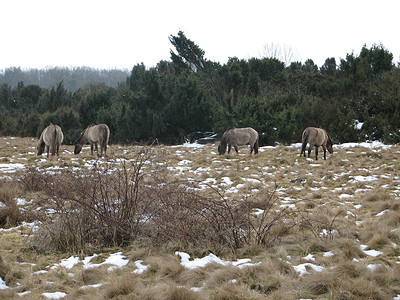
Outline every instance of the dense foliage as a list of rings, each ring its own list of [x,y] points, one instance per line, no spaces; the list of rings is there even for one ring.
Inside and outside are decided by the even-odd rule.
[[[381,45],[375,45],[368,49],[365,45],[358,54],[351,53],[337,63],[335,58],[328,58],[320,68],[310,59],[303,63],[293,62],[287,66],[277,58],[253,58],[246,60],[233,57],[224,65],[205,59],[205,52],[181,32],[171,37],[170,41],[174,48],[171,52],[171,61],[159,61],[156,67],[147,68],[142,64],[135,65],[126,80],[114,87],[105,83],[89,83],[74,91],[66,88],[64,78],[59,78],[58,83],[48,88],[20,81],[15,87],[5,83],[0,86],[0,135],[37,136],[48,123],[52,122],[61,126],[65,135],[65,143],[71,143],[86,126],[92,123],[107,123],[111,130],[111,142],[126,143],[152,141],[156,139],[163,143],[180,143],[202,132],[215,132],[221,134],[229,127],[253,126],[261,135],[261,144],[288,143],[300,141],[302,129],[308,126],[322,127],[328,130],[336,143],[349,141],[380,140],[390,144],[400,142],[400,90],[400,68],[394,64],[392,54]]]

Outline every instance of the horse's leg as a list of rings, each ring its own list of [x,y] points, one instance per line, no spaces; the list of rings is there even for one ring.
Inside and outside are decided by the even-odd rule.
[[[92,142],[90,145],[91,147],[91,155],[93,155],[93,150],[94,146]]]
[[[49,152],[50,148],[47,144],[46,147],[47,157],[49,157]]]
[[[308,159],[310,157],[311,151],[312,146],[310,144],[310,147],[308,149]],[[304,151],[304,155],[305,157],[305,153]]]
[[[103,149],[100,145],[100,154],[97,150],[98,156],[99,158],[103,156]]]
[[[253,146],[251,144],[250,146],[250,154],[252,154],[253,150]]]
[[[228,145],[228,154],[230,154],[231,149],[231,145],[229,143]]]
[[[234,148],[237,154],[238,154],[238,146],[234,146]]]
[[[318,146],[315,146],[315,159],[318,160],[317,155],[318,157]]]
[[[99,153],[98,152],[98,146],[97,142],[94,143],[95,147],[95,152]]]
[[[326,150],[327,150],[325,145],[322,145],[324,154],[324,160],[326,160]]]

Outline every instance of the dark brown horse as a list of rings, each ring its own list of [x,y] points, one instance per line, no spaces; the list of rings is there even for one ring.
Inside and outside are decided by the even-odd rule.
[[[333,141],[329,135],[324,129],[312,127],[308,127],[303,131],[302,138],[302,147],[300,155],[301,157],[304,152],[304,156],[306,156],[305,151],[308,142],[309,146],[308,153],[308,157],[310,157],[312,147],[315,147],[315,158],[317,161],[318,151],[318,147],[322,146],[324,153],[324,158],[326,161],[326,150],[328,150],[332,155],[333,151]]]
[[[49,151],[54,157],[55,155],[59,156],[59,148],[63,140],[63,134],[61,129],[58,125],[50,124],[49,126],[44,129],[39,139],[37,147],[37,155],[42,155],[44,152],[46,146],[47,157],[49,157]]]
[[[99,124],[97,125],[91,125],[86,128],[81,134],[78,139],[74,143],[75,147],[74,150],[74,154],[79,154],[82,148],[85,143],[89,143],[91,147],[91,154],[92,156],[95,149],[99,157],[103,155],[106,156],[106,152],[109,139],[110,133],[109,127],[105,124]],[[98,143],[100,147],[100,154],[98,151]]]
[[[249,144],[250,146],[250,154],[252,154],[253,150],[256,155],[258,153],[259,141],[259,135],[257,131],[250,127],[245,128],[236,128],[228,129],[223,135],[221,139],[220,143],[218,147],[218,151],[220,155],[225,154],[228,145],[228,152],[229,154],[232,146],[233,146],[237,154],[238,152],[238,146]]]

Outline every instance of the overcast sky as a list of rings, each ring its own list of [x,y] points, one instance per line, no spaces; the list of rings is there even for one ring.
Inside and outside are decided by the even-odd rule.
[[[399,62],[400,44],[398,15],[400,6],[400,1],[312,0],[249,0],[245,1],[205,0],[199,1],[181,0],[130,0],[1,0],[0,5],[0,70],[10,67],[39,68],[60,66],[67,67],[86,66],[96,68],[106,68],[131,69],[134,65],[143,62],[147,68],[154,66],[161,60],[170,60],[170,49],[173,48],[168,39],[169,35],[176,35],[180,30],[203,50],[207,59],[224,63],[232,56],[244,59],[265,57],[265,46],[290,50],[297,60],[303,62],[309,57],[320,67],[328,57],[335,57],[338,64],[340,59],[353,52],[358,55],[364,43],[369,48],[374,44],[381,44],[394,55],[394,62]]]

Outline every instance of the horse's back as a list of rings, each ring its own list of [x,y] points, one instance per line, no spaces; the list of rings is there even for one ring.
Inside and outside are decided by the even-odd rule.
[[[240,145],[253,144],[257,139],[258,141],[258,132],[252,128],[250,127],[247,127],[243,128],[235,128],[231,129],[226,132],[227,136],[227,139],[229,144],[236,144],[240,146]]]
[[[328,135],[327,134],[325,130],[321,128],[311,127],[307,127],[303,132],[302,138],[304,142],[305,137],[306,139],[307,137],[307,142],[311,145],[318,145],[318,146],[322,145],[327,138]]]
[[[88,128],[88,136],[91,141],[92,139],[92,142],[104,142],[108,143],[109,135],[110,132],[109,127],[105,124],[97,124],[99,125],[90,126],[92,127]]]

